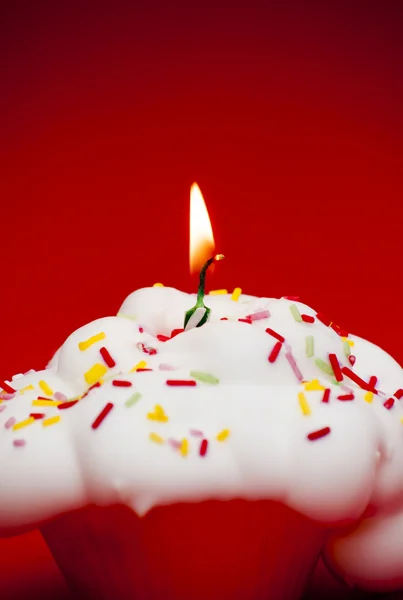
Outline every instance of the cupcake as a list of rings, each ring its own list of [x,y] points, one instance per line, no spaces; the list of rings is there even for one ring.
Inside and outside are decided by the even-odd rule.
[[[39,527],[61,570],[78,597],[100,599],[244,600],[300,598],[322,550],[331,569],[351,584],[371,589],[403,587],[402,536],[393,533],[403,522],[403,453],[402,368],[380,348],[347,332],[296,299],[275,299],[226,294],[209,296],[205,301],[211,310],[205,325],[183,328],[184,315],[194,302],[194,296],[164,286],[137,290],[126,298],[117,316],[98,319],[71,334],[43,371],[21,374],[1,383],[0,426],[0,531],[4,536]]]

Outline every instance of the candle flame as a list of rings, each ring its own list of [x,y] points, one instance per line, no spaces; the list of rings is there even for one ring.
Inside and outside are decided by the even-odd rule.
[[[191,274],[198,272],[206,261],[213,256],[215,246],[212,228],[205,202],[199,187],[197,183],[193,183],[190,192],[190,237],[189,260]]]

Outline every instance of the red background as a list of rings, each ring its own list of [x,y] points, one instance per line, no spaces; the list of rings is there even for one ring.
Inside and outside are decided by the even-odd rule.
[[[1,92],[0,96],[1,300],[1,377],[43,365],[72,330],[95,318],[115,313],[127,293],[157,281],[191,291],[197,284],[188,274],[188,199],[190,183],[199,182],[209,208],[218,250],[228,257],[209,278],[211,288],[240,286],[248,293],[271,296],[296,295],[343,326],[379,344],[403,363],[403,351],[400,343],[402,291],[400,202],[402,195],[402,15],[398,3],[360,2],[285,2],[249,2],[226,9],[221,4],[144,2],[84,3],[2,2],[0,11]],[[9,600],[31,597],[37,588],[39,598],[64,598],[64,585],[37,534],[0,542],[0,596]],[[346,597],[321,569],[316,576],[310,597]]]

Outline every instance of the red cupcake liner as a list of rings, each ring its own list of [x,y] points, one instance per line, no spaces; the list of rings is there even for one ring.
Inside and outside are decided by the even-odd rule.
[[[97,507],[93,506],[61,516],[42,526],[41,531],[66,580],[75,591],[75,597],[103,600],[243,600],[293,600],[301,597],[320,554],[326,534],[325,528],[278,503],[269,501],[230,500],[180,504],[154,508],[141,519],[132,510],[124,506]]]

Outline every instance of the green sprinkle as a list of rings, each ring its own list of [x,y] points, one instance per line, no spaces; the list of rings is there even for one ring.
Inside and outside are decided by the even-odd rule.
[[[292,304],[289,308],[292,315],[296,322],[302,322],[302,318],[297,306],[294,304]]]
[[[312,357],[314,354],[314,339],[312,335],[308,335],[310,336],[306,336],[305,340],[306,344],[306,353],[308,357]]]
[[[136,317],[134,316],[119,312],[117,313],[117,317],[124,318],[134,321],[136,321]]]
[[[125,401],[125,406],[127,407],[131,407],[141,399],[142,395],[140,392],[137,392],[135,393]]]
[[[336,379],[332,379],[331,382],[333,384],[338,386],[340,385],[340,381],[339,383]]]
[[[351,351],[349,343],[346,341],[342,343],[344,344],[343,345],[346,356],[349,357],[351,355]]]
[[[219,379],[212,375],[207,373],[195,371],[191,371],[190,373],[190,377],[202,382],[212,384],[217,384],[219,383]]]
[[[321,359],[317,358],[316,360],[315,358],[315,363],[318,367],[320,369],[325,373],[329,375],[334,375],[334,373],[333,369],[330,364],[327,363]]]

